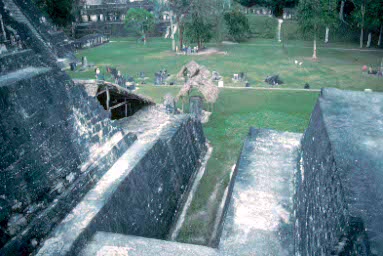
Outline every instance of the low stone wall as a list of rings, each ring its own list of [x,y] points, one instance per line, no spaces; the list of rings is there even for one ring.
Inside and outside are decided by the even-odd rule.
[[[101,179],[95,186],[71,212],[54,231],[39,251],[37,255],[77,255],[81,249],[85,246],[96,232],[101,231],[154,238],[166,239],[182,205],[186,196],[186,192],[193,181],[194,175],[200,166],[200,160],[207,150],[201,124],[197,121],[187,116],[175,116],[162,129],[148,132],[153,134],[160,133],[149,139],[145,136],[135,142]]]
[[[152,238],[166,239],[180,207],[183,195],[189,185],[191,178],[197,171],[200,166],[200,160],[204,155],[207,149],[205,143],[202,128],[199,123],[190,119],[185,119],[172,122],[172,126],[165,130],[160,139],[155,142],[144,156],[133,169],[125,181],[119,185],[117,191],[104,207],[95,221],[95,225],[98,231],[102,231],[140,236]]]
[[[383,127],[382,123],[383,111],[383,95],[379,93],[347,92],[334,89],[325,89],[322,93],[312,115],[310,123],[302,142],[302,163],[296,179],[295,214],[295,255],[383,255],[383,220],[382,216],[383,208],[383,149],[382,145],[383,137]]]

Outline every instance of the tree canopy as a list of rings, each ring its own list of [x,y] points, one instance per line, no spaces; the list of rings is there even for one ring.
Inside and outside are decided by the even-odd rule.
[[[226,25],[228,29],[228,34],[231,38],[232,39],[236,41],[242,41],[248,38],[250,32],[250,28],[249,24],[248,19],[242,12],[235,10],[233,10],[233,11],[225,13],[224,17]]]
[[[132,8],[128,10],[125,20],[125,26],[127,30],[130,30],[142,36],[146,36],[147,33],[152,31],[154,28],[155,22],[155,18],[153,14],[146,10],[141,8]]]

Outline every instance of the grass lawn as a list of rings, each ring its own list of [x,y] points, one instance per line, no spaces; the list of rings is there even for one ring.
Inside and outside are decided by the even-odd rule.
[[[269,91],[255,90],[221,89],[220,96],[214,107],[214,111],[208,123],[204,125],[204,132],[213,147],[213,153],[210,159],[204,176],[196,193],[179,236],[178,240],[183,242],[204,244],[208,243],[209,238],[213,229],[217,209],[229,180],[230,171],[237,160],[244,140],[251,126],[302,133],[307,126],[312,111],[319,93],[304,92]],[[157,102],[162,102],[162,97],[168,93],[176,95],[179,90],[173,87],[159,87],[149,86],[140,88],[139,93],[152,97]]]
[[[383,57],[383,51],[370,51],[346,50],[352,48],[357,48],[357,45],[336,43],[327,45],[319,44],[318,55],[320,59],[316,62],[311,61],[312,51],[312,42],[288,41],[283,45],[272,40],[262,39],[235,45],[221,45],[209,44],[208,47],[216,47],[222,51],[227,52],[227,55],[198,56],[175,56],[169,49],[172,41],[159,38],[149,39],[148,45],[137,44],[133,39],[115,39],[109,44],[79,52],[78,57],[86,56],[89,62],[102,68],[107,65],[118,67],[124,73],[137,78],[140,71],[144,71],[149,78],[148,83],[154,83],[154,73],[165,67],[172,74],[177,74],[182,66],[192,60],[204,65],[211,71],[216,70],[224,77],[225,86],[244,86],[244,83],[233,83],[231,79],[234,73],[245,72],[251,85],[257,87],[269,87],[264,81],[265,77],[272,74],[278,74],[285,83],[279,87],[286,88],[303,88],[305,83],[309,83],[312,89],[319,89],[323,87],[334,87],[344,89],[361,90],[368,88],[378,91],[383,91],[383,79],[363,74],[360,69],[364,65],[371,65],[378,67]],[[68,72],[74,78],[94,78],[94,70],[92,69],[87,72]],[[295,60],[302,61],[304,65],[298,66],[294,64]]]

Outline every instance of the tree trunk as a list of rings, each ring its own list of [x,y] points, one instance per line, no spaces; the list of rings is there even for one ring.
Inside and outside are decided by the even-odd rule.
[[[363,42],[364,36],[363,38],[364,32],[363,26],[361,29],[360,40],[360,48],[363,48]]]
[[[283,41],[281,39],[281,31],[282,27],[283,19],[278,19],[278,35],[277,33],[278,42],[279,42]]]
[[[371,46],[372,35],[371,31],[368,35],[368,38],[366,46],[368,48],[372,47]]]
[[[364,21],[365,11],[365,7],[364,2],[361,6],[361,10],[362,18],[361,27],[360,42],[360,48],[363,48],[364,32]]]
[[[179,30],[179,35],[180,49],[183,49],[183,29],[182,25],[180,25]]]
[[[344,18],[344,9],[345,1],[341,1],[341,3],[339,15],[339,18],[342,22]]]
[[[378,42],[378,47],[380,47],[382,43],[382,39],[383,29],[383,23],[380,28],[380,32]]]
[[[326,27],[325,41],[326,45],[329,41],[329,27]]]
[[[314,36],[313,51],[313,57],[312,57],[315,61],[317,58],[317,46],[316,33]]]

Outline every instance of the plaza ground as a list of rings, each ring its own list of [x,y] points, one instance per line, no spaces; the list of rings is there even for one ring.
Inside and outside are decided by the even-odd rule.
[[[170,51],[171,44],[170,40],[154,38],[149,40],[148,45],[144,46],[133,39],[115,39],[109,44],[79,52],[78,57],[87,56],[88,62],[100,67],[101,72],[105,72],[105,66],[117,67],[123,74],[137,78],[142,70],[148,78],[147,83],[154,84],[154,73],[166,68],[170,74],[176,75],[183,65],[193,60],[205,66],[212,71],[218,71],[224,78],[225,86],[234,86],[243,87],[244,83],[232,83],[232,79],[234,73],[244,72],[252,87],[270,87],[263,80],[269,75],[278,74],[285,83],[278,88],[303,88],[307,82],[313,90],[325,87],[331,87],[354,90],[361,90],[369,88],[375,91],[383,91],[383,79],[362,72],[362,65],[372,65],[375,69],[379,67],[383,57],[383,50],[369,49],[359,50],[357,45],[336,43],[325,45],[319,42],[318,49],[318,61],[312,61],[312,42],[288,41],[282,44],[272,40],[252,40],[245,43],[230,45],[207,44],[210,48],[214,47],[228,54],[193,56],[176,55]],[[94,78],[94,68],[84,72],[78,72],[70,74],[75,78]],[[295,60],[304,63],[300,66],[295,64]]]
[[[315,62],[311,60],[312,50],[310,42],[289,41],[283,44],[278,43],[273,40],[255,40],[241,44],[224,45],[208,44],[227,54],[204,56],[177,56],[169,50],[172,41],[161,39],[151,39],[146,47],[132,39],[113,39],[111,43],[103,46],[78,52],[78,59],[85,55],[89,61],[104,70],[109,65],[118,68],[125,75],[133,76],[137,81],[141,70],[148,76],[147,85],[139,87],[137,93],[151,97],[158,103],[162,103],[166,94],[177,95],[180,86],[153,86],[154,73],[162,69],[167,69],[170,74],[174,75],[178,73],[182,66],[193,60],[213,71],[218,71],[224,78],[226,87],[243,87],[244,83],[233,83],[231,79],[234,73],[245,72],[252,87],[271,88],[263,81],[267,75],[278,74],[285,83],[277,88],[302,89],[305,83],[309,83],[312,89],[319,89],[323,87],[333,87],[342,89],[359,90],[369,88],[375,91],[383,91],[383,79],[362,73],[361,69],[363,65],[380,66],[383,56],[383,51],[375,49],[359,50],[355,44],[339,44],[319,45],[318,54],[319,60]],[[201,244],[207,244],[213,229],[218,208],[229,180],[230,173],[238,158],[242,145],[250,126],[302,133],[306,128],[319,93],[314,91],[269,90],[222,88],[209,122],[204,125],[204,132],[213,148],[213,153],[193,200],[178,238],[178,241]],[[68,72],[73,78],[94,79],[94,68],[84,72]],[[295,60],[303,62],[302,66],[295,65]]]

